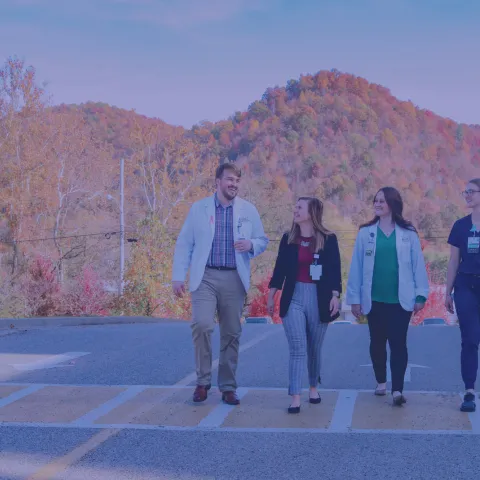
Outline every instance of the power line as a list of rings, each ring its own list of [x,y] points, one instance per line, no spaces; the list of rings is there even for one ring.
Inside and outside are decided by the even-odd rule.
[[[33,238],[27,239],[21,239],[14,241],[4,241],[0,240],[0,243],[13,245],[14,244],[24,243],[45,241],[66,239],[73,238],[81,238],[99,236],[105,236],[105,238],[110,239],[112,235],[121,234],[123,231],[109,231],[105,232],[99,232],[82,234],[66,235],[54,237]],[[335,230],[334,233],[339,234],[339,240],[355,241],[358,230]],[[449,232],[448,234],[442,235],[432,235],[420,237],[420,239],[426,240],[443,239],[448,238]],[[279,231],[266,231],[265,234],[268,235],[273,234],[277,235]],[[355,236],[351,238],[346,238],[340,234],[354,234]],[[275,242],[280,242],[282,238],[269,238],[270,241]],[[181,229],[169,229],[173,233],[179,233]]]
[[[69,235],[60,236],[54,237],[36,238],[26,239],[20,239],[16,241],[0,241],[0,243],[12,245],[22,243],[31,243],[45,241],[57,240],[73,238],[81,238],[99,236],[105,236],[106,239],[110,239],[112,235],[120,234],[120,231],[113,231],[109,232],[102,232],[85,234]],[[420,239],[427,240],[443,239],[447,239],[448,235],[443,236],[430,236],[420,237]],[[354,243],[357,237],[349,238],[339,236],[339,241],[345,241]],[[280,242],[282,238],[269,238],[269,242]],[[133,239],[126,239],[129,241],[133,241]],[[270,232],[264,232],[268,235]]]
[[[102,232],[83,234],[70,235],[66,235],[54,237],[37,238],[25,239],[21,239],[14,241],[2,241],[1,243],[13,245],[13,244],[33,242],[37,242],[44,241],[65,239],[74,238],[80,238],[98,236],[105,236],[105,238],[110,239],[112,235],[120,234],[120,231],[110,231],[108,232]]]

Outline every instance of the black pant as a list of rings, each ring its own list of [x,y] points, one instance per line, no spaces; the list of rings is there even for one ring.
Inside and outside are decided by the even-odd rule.
[[[458,317],[461,336],[461,371],[463,380],[465,385],[465,389],[474,389],[477,376],[478,366],[478,352],[480,341],[480,277],[460,273],[456,279],[454,289],[454,297],[455,305]]]
[[[407,337],[407,333],[412,312],[407,311],[399,304],[392,304],[373,302],[371,312],[367,315],[370,334],[370,354],[377,383],[386,383],[387,379],[387,357],[386,342],[388,341],[390,348],[390,365],[392,381],[392,392],[395,391],[403,392],[405,374],[408,362]]]

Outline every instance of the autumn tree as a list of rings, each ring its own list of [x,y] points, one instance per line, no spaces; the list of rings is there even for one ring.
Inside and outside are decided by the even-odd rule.
[[[132,133],[135,142],[134,151],[130,158],[131,169],[135,170],[135,177],[138,178],[137,184],[141,205],[146,208],[148,215],[157,218],[165,227],[178,220],[179,213],[185,213],[186,209],[193,201],[206,193],[211,187],[216,161],[206,150],[193,140],[185,137],[163,139],[158,129],[154,126],[143,130],[138,123]]]
[[[190,318],[191,312],[189,295],[180,300],[173,296],[171,285],[171,273],[173,252],[177,235],[171,232],[156,216],[148,216],[138,224],[138,242],[134,245],[125,278],[125,291],[123,297],[120,301],[120,309],[124,314],[173,318]]]
[[[47,122],[50,141],[45,156],[45,160],[48,164],[49,175],[44,179],[44,224],[50,226],[52,233],[52,239],[57,253],[56,264],[57,275],[61,284],[64,280],[64,261],[75,258],[83,252],[84,248],[83,240],[72,245],[70,240],[65,241],[64,237],[70,238],[76,234],[80,234],[84,232],[92,213],[93,201],[99,196],[104,194],[104,178],[94,166],[100,161],[99,150],[93,148],[90,129],[81,115],[63,114],[54,114],[50,113],[44,117]],[[108,163],[104,162],[103,175],[109,171]]]
[[[126,289],[123,304],[128,311],[135,311],[145,315],[189,316],[189,303],[182,302],[173,297],[170,284],[173,253],[176,238],[190,206],[195,200],[212,194],[213,188],[214,169],[218,165],[217,161],[203,152],[200,146],[190,139],[169,139],[155,143],[158,139],[157,132],[136,130],[136,150],[130,159],[138,171],[137,189],[141,203],[146,209],[144,217],[137,223],[137,242],[133,248],[126,276]]]
[[[28,234],[28,223],[38,210],[39,203],[36,197],[36,189],[41,178],[40,173],[45,167],[43,156],[49,142],[49,138],[44,136],[41,125],[46,105],[46,99],[44,89],[37,84],[36,73],[34,67],[27,67],[23,61],[14,57],[8,59],[0,69],[0,159],[2,166],[0,173],[0,198],[3,205],[2,210],[8,225],[8,235],[7,239],[13,247],[12,274],[16,270],[19,253],[18,241],[24,232]]]
[[[395,98],[387,88],[334,69],[290,80],[284,87],[270,88],[244,112],[235,112],[230,118],[216,122],[205,121],[188,130],[99,102],[51,107],[45,91],[37,82],[35,69],[12,57],[0,68],[0,214],[0,301],[17,298],[21,305],[21,289],[9,290],[25,270],[31,277],[35,271],[28,267],[40,256],[51,262],[57,280],[81,281],[84,265],[94,264],[102,284],[118,273],[118,249],[115,234],[95,236],[94,231],[118,231],[118,194],[119,182],[118,159],[125,158],[125,201],[126,227],[139,242],[126,245],[131,306],[143,304],[139,311],[155,314],[188,316],[188,306],[170,297],[169,274],[174,241],[191,203],[213,192],[213,171],[221,160],[236,161],[244,171],[242,195],[256,204],[271,242],[266,253],[253,261],[253,285],[259,285],[271,272],[280,235],[291,226],[293,204],[298,195],[316,195],[325,202],[326,224],[339,233],[343,265],[348,266],[350,251],[359,224],[372,217],[372,198],[379,186],[392,185],[401,191],[405,204],[405,214],[419,228],[421,236],[432,236],[431,276],[443,278],[447,251],[446,236],[454,221],[464,213],[464,201],[460,194],[466,179],[477,175],[480,144],[480,129],[460,124]]]

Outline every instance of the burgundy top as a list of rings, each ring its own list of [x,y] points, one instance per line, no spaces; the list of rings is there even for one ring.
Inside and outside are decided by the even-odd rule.
[[[310,266],[313,262],[314,257],[310,249],[310,242],[313,237],[300,237],[299,240],[297,281],[305,283],[313,283],[310,274]]]

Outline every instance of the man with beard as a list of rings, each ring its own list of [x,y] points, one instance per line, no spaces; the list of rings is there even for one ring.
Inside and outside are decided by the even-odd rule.
[[[179,297],[185,294],[185,280],[187,272],[191,266],[189,284],[192,302],[192,336],[194,345],[197,380],[197,385],[193,395],[193,402],[204,402],[211,386],[212,354],[211,337],[215,323],[215,313],[218,313],[220,333],[220,352],[218,372],[218,386],[224,402],[230,405],[238,405],[236,375],[241,329],[241,317],[250,283],[250,260],[265,251],[268,243],[259,214],[254,205],[237,196],[241,175],[240,169],[233,163],[224,163],[216,169],[216,191],[213,196],[195,202],[191,208],[177,240],[173,262],[173,292]]]

